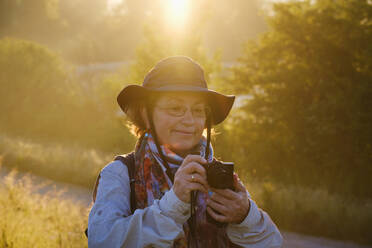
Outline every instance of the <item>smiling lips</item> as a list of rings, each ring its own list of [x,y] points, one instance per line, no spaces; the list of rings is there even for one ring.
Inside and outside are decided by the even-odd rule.
[[[175,130],[174,131],[174,132],[179,134],[189,136],[194,135],[194,132],[187,131]]]

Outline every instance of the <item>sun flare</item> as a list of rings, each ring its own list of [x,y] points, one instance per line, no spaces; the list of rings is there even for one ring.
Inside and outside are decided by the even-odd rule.
[[[168,7],[168,13],[169,23],[176,27],[181,26],[186,23],[185,22],[187,17],[188,5],[188,0],[168,0],[167,9]]]

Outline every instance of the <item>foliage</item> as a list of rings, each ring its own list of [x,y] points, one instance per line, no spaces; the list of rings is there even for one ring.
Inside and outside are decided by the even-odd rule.
[[[78,64],[98,63],[133,59],[135,49],[138,43],[144,39],[141,29],[143,25],[151,20],[155,19],[171,26],[173,21],[166,18],[168,8],[172,1],[158,0],[132,0],[118,1],[96,0],[35,0],[31,1],[23,0],[0,0],[0,38],[11,37],[35,41],[61,53],[64,58]],[[220,47],[224,49],[224,58],[230,60],[236,57],[239,52],[239,44],[248,37],[253,37],[266,28],[263,18],[259,14],[260,0],[234,0],[227,2],[223,0],[188,0],[189,9],[185,11],[189,14],[188,22],[197,22],[208,16],[208,20],[203,27],[202,39],[205,46],[214,50]],[[115,6],[109,6],[115,2]],[[221,33],[227,34],[221,37]]]
[[[103,62],[128,58],[129,53],[121,53],[119,52],[125,44],[132,43],[128,37],[121,35],[116,35],[124,28],[128,28],[123,18],[119,15],[113,16],[107,15],[107,0],[81,0],[77,1],[73,0],[36,0],[32,1],[22,0],[2,0],[0,3],[0,38],[8,36],[21,39],[33,40],[39,43],[46,45],[54,50],[61,51],[63,56],[76,63]],[[100,34],[98,37],[96,31],[100,29]],[[107,41],[110,41],[111,46],[107,46]]]
[[[263,177],[267,176],[286,183],[325,187],[332,191],[348,193],[359,196],[372,196],[372,191],[369,185],[369,176],[372,172],[372,114],[370,106],[372,106],[372,76],[371,72],[372,60],[372,34],[371,23],[372,6],[369,1],[353,0],[331,1],[312,1],[308,0],[274,4],[274,15],[267,19],[271,29],[256,42],[248,42],[242,55],[239,60],[239,65],[234,68],[233,86],[236,92],[251,95],[254,99],[247,101],[241,109],[242,113],[234,119],[235,127],[229,135],[234,144],[240,144],[241,150],[234,150],[231,156],[239,160],[253,176]]]
[[[372,200],[356,200],[351,196],[334,194],[322,189],[314,189],[302,186],[294,186],[268,182],[260,182],[256,180],[249,180],[246,185],[253,198],[262,209],[267,212],[281,231],[288,230],[301,233],[341,240],[354,241],[367,244],[372,244],[369,228],[372,217]]]
[[[117,89],[112,87],[108,84],[95,84],[91,82],[79,82],[72,70],[57,54],[38,44],[31,42],[13,39],[1,39],[0,44],[0,84],[2,88],[0,95],[0,112],[7,113],[0,116],[0,129],[2,133],[7,133],[13,136],[33,138],[39,142],[54,142],[75,144],[107,150],[122,151],[132,147],[133,139],[118,117],[112,105],[116,98],[112,94],[113,89],[117,94]]]
[[[65,113],[61,107],[69,104],[68,100],[74,94],[74,90],[68,79],[68,71],[57,55],[40,45],[30,42],[12,39],[2,39],[0,42],[0,67],[2,72],[0,76],[1,91],[0,96],[1,101],[0,108],[0,112],[8,114],[0,116],[0,128],[7,130],[12,129],[22,135],[26,124],[29,131],[40,133],[47,132],[44,128],[52,123],[57,124],[62,118]],[[44,135],[51,135],[51,133],[45,133]]]

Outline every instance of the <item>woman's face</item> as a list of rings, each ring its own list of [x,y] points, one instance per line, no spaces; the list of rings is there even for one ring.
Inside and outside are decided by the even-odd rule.
[[[206,122],[206,105],[201,96],[196,94],[188,93],[164,93],[156,100],[153,112],[153,120],[155,128],[159,141],[163,145],[168,145],[171,150],[182,156],[187,155],[190,150],[200,141]]]

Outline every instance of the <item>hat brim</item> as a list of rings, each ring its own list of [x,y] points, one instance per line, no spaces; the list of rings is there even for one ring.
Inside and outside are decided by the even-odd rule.
[[[213,125],[217,125],[226,119],[233,105],[236,96],[230,95],[224,95],[212,90],[206,88],[194,86],[186,85],[173,85],[160,87],[152,89],[148,88],[138,85],[128,85],[120,92],[117,98],[117,101],[122,110],[126,113],[129,104],[136,101],[140,101],[148,97],[150,93],[159,92],[195,92],[205,94],[210,104],[211,109],[213,118]]]

